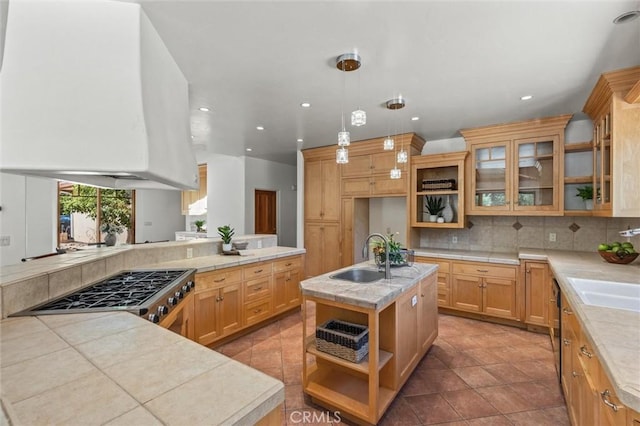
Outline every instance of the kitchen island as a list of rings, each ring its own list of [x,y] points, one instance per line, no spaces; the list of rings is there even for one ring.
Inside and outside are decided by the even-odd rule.
[[[341,417],[350,419],[358,423],[373,424],[377,423],[437,336],[437,265],[415,264],[410,267],[393,268],[391,279],[381,279],[368,283],[358,283],[330,278],[340,270],[302,281],[304,346],[307,355],[303,359],[303,389],[315,403],[337,411]],[[315,337],[316,325],[322,325],[330,320],[339,320],[368,327],[368,355],[358,363],[351,362],[317,349]],[[365,262],[354,267],[372,269],[376,266]]]

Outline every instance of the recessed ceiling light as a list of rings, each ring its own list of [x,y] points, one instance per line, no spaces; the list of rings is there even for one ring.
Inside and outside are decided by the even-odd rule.
[[[417,121],[421,118],[417,116],[415,116],[410,118],[412,119],[410,120],[415,121]]]
[[[311,106],[312,105],[308,102],[304,102],[299,105],[303,108],[310,108]]]
[[[524,95],[526,96],[522,96],[520,99],[524,101],[526,100],[530,100],[534,97],[531,95]]]
[[[256,129],[260,131],[264,130],[264,127],[262,126],[257,126]]]
[[[207,107],[200,107],[199,110],[203,112],[208,112],[211,110]]]
[[[632,11],[626,12],[620,15],[613,20],[614,25],[615,24],[622,24],[630,22],[634,20],[640,16],[640,10],[634,10],[636,11]]]
[[[246,148],[247,153],[248,152],[251,152],[252,150],[252,148]]]
[[[302,138],[298,138],[297,141],[299,143],[303,142],[303,139]]]

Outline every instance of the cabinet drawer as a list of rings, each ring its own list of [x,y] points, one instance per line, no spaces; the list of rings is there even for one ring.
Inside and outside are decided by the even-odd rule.
[[[391,179],[387,176],[376,176],[372,178],[372,195],[397,195],[406,194],[407,190],[407,186],[406,171],[400,179]]]
[[[250,325],[261,321],[267,318],[271,315],[271,299],[262,299],[254,302],[245,304],[244,311],[244,315],[245,325]]]
[[[487,264],[471,264],[455,262],[454,261],[452,269],[454,274],[460,274],[480,276],[489,276],[502,278],[515,279],[516,277],[516,267],[498,266]]]
[[[371,191],[372,182],[370,177],[364,177],[360,178],[343,178],[341,184],[342,196],[369,195]]]
[[[274,262],[273,267],[273,271],[274,273],[286,271],[294,269],[300,268],[301,264],[301,260],[300,257],[295,257],[293,258],[289,258],[282,260]]]
[[[220,287],[232,283],[240,282],[242,279],[242,271],[239,269],[225,269],[218,271],[201,273],[196,275],[196,284],[195,291],[206,290]]]
[[[416,256],[415,260],[420,263],[436,264],[439,266],[438,270],[438,274],[443,273],[450,273],[450,267],[451,263],[450,261],[427,257]]]
[[[255,265],[249,266],[243,268],[243,278],[246,280],[252,280],[250,279],[266,276],[272,275],[272,263],[260,263]]]
[[[245,302],[253,301],[259,299],[266,297],[270,297],[271,293],[271,277],[257,278],[259,279],[250,280],[245,282],[244,293],[244,298]]]

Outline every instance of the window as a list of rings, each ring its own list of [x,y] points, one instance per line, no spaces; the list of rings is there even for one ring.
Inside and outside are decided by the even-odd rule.
[[[58,246],[62,248],[74,246],[91,245],[105,242],[106,235],[105,230],[109,227],[115,228],[118,232],[116,234],[118,244],[135,242],[135,191],[107,189],[67,182],[59,182],[58,189],[59,223]]]

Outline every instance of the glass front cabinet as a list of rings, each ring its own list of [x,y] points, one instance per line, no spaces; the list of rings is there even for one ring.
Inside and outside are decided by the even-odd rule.
[[[460,131],[466,140],[470,154],[467,160],[469,162],[467,213],[473,215],[519,214],[524,215],[562,215],[564,207],[563,190],[563,159],[564,129],[571,115],[554,117]]]

